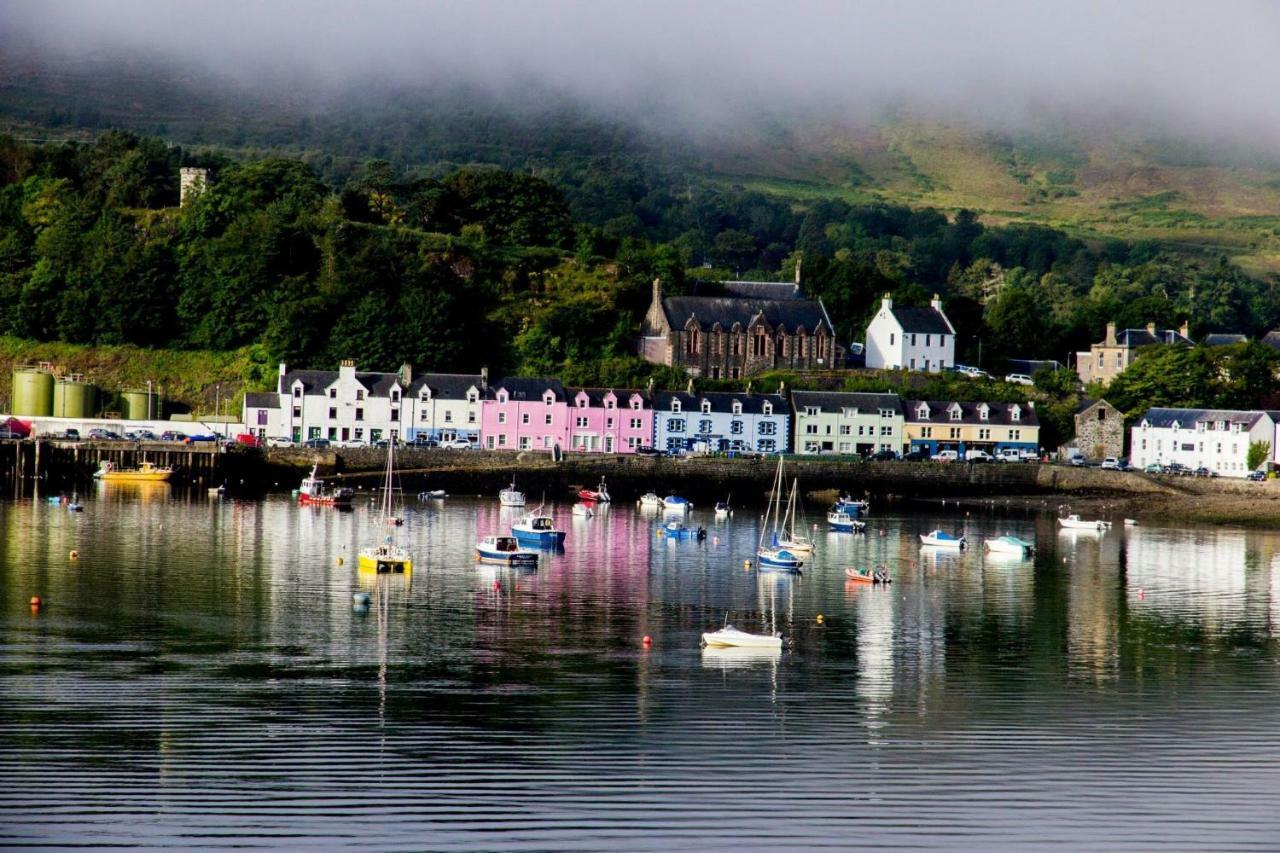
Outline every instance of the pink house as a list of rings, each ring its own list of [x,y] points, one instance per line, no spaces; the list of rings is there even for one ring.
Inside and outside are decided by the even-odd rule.
[[[568,447],[568,407],[565,389],[559,380],[532,378],[506,378],[488,388],[482,403],[480,440],[483,448],[498,450],[550,450],[557,445],[564,449]]]
[[[575,451],[613,453],[635,453],[638,447],[652,445],[654,413],[642,391],[627,389],[569,389],[569,435],[567,448]]]

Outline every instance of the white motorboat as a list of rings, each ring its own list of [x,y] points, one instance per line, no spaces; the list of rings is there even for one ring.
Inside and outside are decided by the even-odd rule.
[[[672,493],[662,500],[662,505],[665,511],[670,512],[687,512],[693,508],[693,503],[685,498]]]
[[[516,488],[514,479],[509,488],[504,489],[499,492],[499,500],[501,506],[514,507],[523,507],[526,503],[526,497],[524,493]]]
[[[962,536],[957,537],[938,528],[929,533],[920,536],[922,544],[926,546],[938,548],[945,548],[953,550],[963,550],[967,544],[966,538]]]
[[[771,649],[781,650],[782,638],[777,634],[750,634],[727,625],[720,630],[702,633],[702,645],[709,647],[729,647]]]
[[[1093,530],[1102,531],[1110,528],[1112,523],[1101,520],[1091,520],[1083,519],[1077,514],[1072,514],[1064,518],[1059,517],[1058,522],[1059,526],[1064,529],[1087,530]]]
[[[732,510],[728,496],[726,500],[716,503],[714,509],[714,519],[721,520],[728,518],[732,514]]]
[[[1004,555],[1012,555],[1024,558],[1032,556],[1035,549],[1034,543],[1019,538],[1011,535],[1006,535],[996,538],[984,540],[983,544],[985,549],[990,553]]]
[[[521,548],[515,536],[488,536],[476,545],[477,561],[514,566],[536,566],[538,561],[538,552]]]
[[[418,495],[418,500],[437,500],[447,498],[447,492],[442,489],[437,489],[435,490],[429,490],[420,492]]]
[[[638,499],[638,504],[643,507],[662,507],[664,503],[663,499],[654,492],[647,492]]]
[[[584,503],[577,503],[573,505],[571,512],[573,516],[585,518],[592,518],[594,514],[593,510]]]

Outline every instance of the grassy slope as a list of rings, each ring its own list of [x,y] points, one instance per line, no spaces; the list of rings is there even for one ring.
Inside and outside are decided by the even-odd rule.
[[[1022,137],[920,122],[891,122],[869,132],[819,126],[769,138],[766,144],[726,139],[711,140],[703,150],[715,180],[805,201],[832,196],[856,202],[872,199],[952,210],[966,207],[981,212],[988,223],[1035,222],[1058,226],[1079,236],[1160,240],[1194,251],[1226,252],[1252,273],[1280,272],[1280,168],[1252,163],[1228,164],[1224,158],[1195,157],[1155,141],[1091,141],[1069,136]]]
[[[89,347],[62,343],[47,343],[0,336],[0,410],[7,410],[12,388],[12,367],[19,365],[49,362],[66,372],[83,374],[99,388],[99,399],[127,388],[145,388],[148,379],[166,401],[174,401],[200,413],[213,414],[220,391],[225,413],[240,412],[243,391],[265,387],[270,384],[274,367],[255,361],[251,348],[223,352],[155,350],[126,346]]]

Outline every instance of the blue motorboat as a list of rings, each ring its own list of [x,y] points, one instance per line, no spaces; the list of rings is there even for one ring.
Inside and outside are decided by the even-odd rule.
[[[488,536],[476,545],[477,559],[482,562],[514,566],[536,566],[538,561],[538,552],[521,548],[516,536]]]
[[[841,509],[838,504],[827,513],[827,519],[831,530],[835,532],[850,532],[859,533],[865,531],[866,523],[857,519]]]
[[[766,570],[797,571],[803,566],[803,561],[790,551],[784,548],[775,549],[769,548],[762,548],[757,551],[757,561],[759,569]]]
[[[706,532],[705,528],[699,527],[695,529],[686,527],[679,521],[671,521],[659,527],[659,534],[670,539],[694,539],[700,541],[706,539]]]
[[[841,494],[832,510],[844,513],[854,519],[866,517],[869,513],[869,502],[864,500],[854,500],[847,495]]]
[[[557,548],[562,546],[566,536],[566,532],[556,528],[553,519],[549,516],[535,513],[527,516],[520,521],[512,525],[511,532],[521,545],[543,548]]]
[[[693,505],[688,499],[672,494],[664,498],[662,502],[664,509],[671,511],[687,511],[692,509]]]

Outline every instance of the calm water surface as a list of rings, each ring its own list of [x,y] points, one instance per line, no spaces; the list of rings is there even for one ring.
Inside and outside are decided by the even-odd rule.
[[[1219,529],[1129,528],[1100,536],[1059,534],[1051,519],[877,513],[869,536],[817,533],[817,554],[800,578],[747,571],[759,521],[750,509],[723,524],[696,510],[691,519],[712,531],[704,544],[655,538],[655,517],[621,504],[583,521],[558,508],[568,546],[528,574],[476,565],[473,543],[511,522],[493,499],[410,505],[401,537],[417,554],[413,577],[364,578],[354,569],[354,551],[377,535],[369,513],[297,508],[283,497],[248,503],[118,487],[91,494],[81,515],[32,499],[0,502],[0,844],[424,848],[547,849],[865,846],[1280,848],[1280,535]],[[924,552],[915,538],[938,524],[978,539],[1008,532],[1039,542],[1034,563]],[[781,655],[700,651],[698,634],[725,621],[751,631],[775,625],[789,640]],[[896,581],[888,590],[846,585],[844,566],[887,564]],[[352,609],[354,591],[372,594],[367,611]],[[47,601],[37,615],[27,605],[33,594]]]

